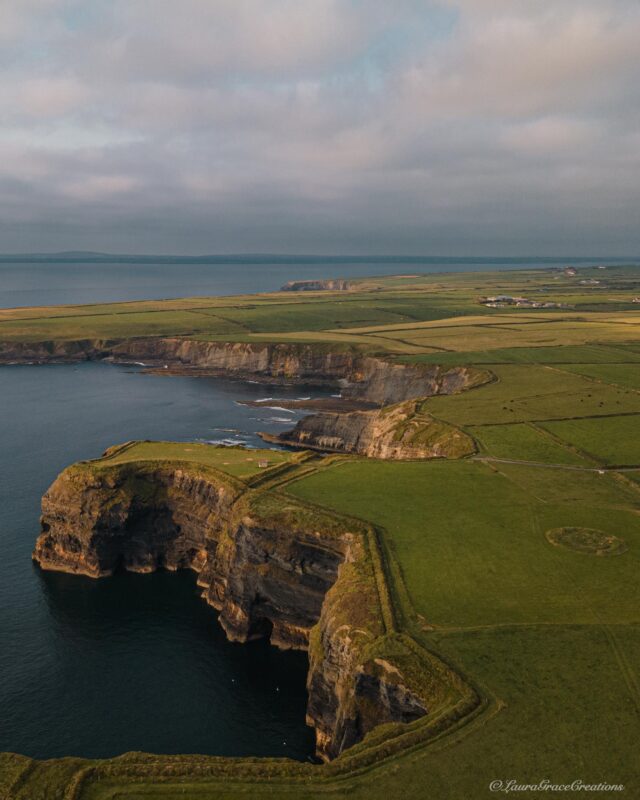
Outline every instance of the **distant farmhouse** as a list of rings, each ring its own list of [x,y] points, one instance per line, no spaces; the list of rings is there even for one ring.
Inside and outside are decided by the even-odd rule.
[[[500,308],[512,306],[531,308],[567,308],[566,304],[547,301],[537,301],[524,297],[517,297],[501,294],[494,296],[480,297],[478,302],[486,307],[496,308]]]

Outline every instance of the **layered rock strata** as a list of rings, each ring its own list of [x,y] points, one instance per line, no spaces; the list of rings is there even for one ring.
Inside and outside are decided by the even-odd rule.
[[[396,364],[377,357],[366,356],[354,349],[334,346],[273,343],[212,342],[180,337],[150,337],[117,341],[91,340],[25,342],[0,342],[0,363],[41,363],[109,359],[122,362],[137,362],[155,366],[181,368],[186,371],[258,379],[267,381],[322,382],[343,386],[346,395],[381,405],[438,394],[451,394],[486,382],[490,377],[487,372],[473,367],[445,367],[429,364]]]
[[[307,417],[292,431],[280,437],[280,441],[317,449],[356,453],[381,458],[404,458],[459,457],[475,452],[474,442],[467,435],[447,424],[433,420],[406,403],[417,398],[454,394],[480,385],[492,379],[488,372],[472,367],[443,367],[438,365],[393,363],[382,358],[364,355],[355,349],[329,349],[325,346],[296,344],[224,343],[174,337],[163,337],[110,342],[85,341],[0,344],[0,362],[33,362],[81,360],[104,358],[120,362],[134,362],[189,374],[231,376],[274,382],[323,383],[339,386],[345,404],[384,407],[378,412],[322,413]]]
[[[83,462],[64,471],[43,497],[41,531],[32,556],[41,567],[102,578],[121,568],[136,572],[185,568],[196,570],[204,599],[219,610],[219,620],[230,639],[242,641],[265,636],[278,646],[310,649],[308,721],[316,730],[318,755],[332,759],[381,723],[413,721],[436,708],[447,691],[447,675],[421,684],[417,677],[421,668],[386,623],[366,526],[308,507],[293,498],[256,491],[216,471],[187,463],[137,462],[110,465],[107,457],[104,462]]]
[[[319,413],[301,419],[293,430],[277,436],[263,435],[266,440],[321,451],[352,453],[380,459],[395,460],[442,458],[460,458],[473,454],[476,450],[473,439],[455,426],[436,419],[421,410],[422,402],[412,400],[377,410],[345,413]]]

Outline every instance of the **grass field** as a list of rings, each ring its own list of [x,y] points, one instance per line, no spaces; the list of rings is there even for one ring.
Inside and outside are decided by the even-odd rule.
[[[640,770],[636,753],[640,732],[640,584],[640,468],[640,410],[640,308],[631,301],[640,294],[640,267],[582,268],[574,278],[556,270],[390,276],[353,281],[350,291],[290,293],[0,311],[0,343],[169,335],[225,341],[309,342],[330,351],[353,348],[402,362],[482,366],[492,372],[493,382],[459,394],[426,398],[422,411],[471,435],[478,445],[478,454],[461,460],[392,462],[167,442],[136,442],[110,452],[104,463],[186,461],[223,471],[255,488],[266,512],[275,514],[294,499],[373,523],[378,529],[389,600],[401,629],[456,668],[483,698],[482,711],[439,737],[348,773],[321,767],[280,762],[152,756],[98,763],[70,759],[36,763],[16,756],[0,756],[0,789],[12,785],[10,800],[109,800],[271,798],[316,798],[474,800],[501,796],[490,788],[491,781],[623,783],[625,792],[562,791],[562,797],[640,797]],[[614,557],[597,557],[552,544],[544,534],[557,528],[594,529],[623,540],[627,549]],[[562,309],[489,308],[478,303],[481,296],[509,294],[563,304]],[[559,796],[543,790],[525,792],[527,799]],[[591,290],[578,282],[589,277],[601,281]],[[216,773],[199,779],[200,767]]]
[[[218,298],[209,297],[43,308],[0,309],[0,341],[27,341],[177,335],[240,341],[268,336],[287,341],[341,340],[397,352],[428,353],[432,347],[461,351],[537,345],[582,344],[592,342],[623,342],[634,338],[635,314],[619,310],[621,303],[632,308],[631,300],[640,292],[640,269],[633,267],[607,269],[606,279],[598,290],[599,312],[577,312],[581,302],[594,298],[592,293],[576,292],[577,280],[551,270],[522,270],[487,273],[449,273],[355,280],[349,292],[277,293]],[[532,300],[561,302],[569,307],[542,312],[524,308],[491,309],[479,304],[479,296],[496,293],[524,295]],[[585,268],[580,274],[591,278],[597,271]]]
[[[582,364],[578,363],[563,364],[562,369],[589,377],[602,382],[640,391],[640,368],[634,358],[637,354],[626,351],[626,360],[633,363],[591,363]]]
[[[638,735],[637,708],[629,696],[629,689],[621,671],[617,648],[622,646],[626,655],[636,663],[640,655],[640,630],[636,625],[614,630],[597,626],[579,627],[557,627],[552,638],[543,627],[460,632],[437,636],[438,646],[452,658],[468,665],[486,688],[499,700],[499,707],[470,730],[462,731],[428,747],[395,759],[384,769],[367,770],[348,780],[316,782],[311,779],[294,783],[199,781],[187,778],[165,785],[140,777],[133,784],[115,776],[87,785],[81,794],[82,800],[175,800],[183,797],[195,800],[292,797],[309,800],[321,797],[386,800],[400,796],[454,800],[483,800],[497,796],[489,787],[492,781],[515,779],[522,783],[536,783],[546,778],[555,783],[571,783],[579,778],[585,783],[621,783],[627,787],[626,793],[597,793],[601,797],[631,796],[638,779],[635,746]],[[539,800],[554,794],[528,791],[525,796]],[[71,777],[75,765],[68,763],[58,771]],[[563,796],[590,796],[583,792],[563,792]]]
[[[498,425],[486,425],[478,427],[470,427],[469,431],[481,446],[481,452],[493,457],[503,459],[513,459],[561,464],[579,465],[587,466],[585,459],[572,450],[546,435],[544,431],[525,423],[507,424]]]
[[[117,448],[115,453],[102,461],[114,464],[144,461],[186,461],[214,468],[238,478],[246,479],[275,467],[299,460],[300,455],[280,450],[250,450],[240,447],[229,447],[195,443],[161,442],[136,442],[122,448]]]
[[[545,422],[544,427],[561,438],[606,464],[625,465],[640,465],[640,414],[631,416],[614,416],[608,417]]]
[[[422,363],[441,363],[449,365],[481,364],[505,364],[516,363],[562,365],[562,369],[566,369],[583,374],[590,374],[591,368],[611,365],[633,370],[633,364],[640,362],[640,353],[634,351],[632,347],[627,345],[554,345],[556,346],[498,348],[478,351],[460,352],[436,352],[419,356],[401,357],[400,361],[412,361]]]
[[[499,470],[477,462],[398,463],[363,461],[344,463],[292,484],[289,489],[296,496],[382,524],[401,568],[412,603],[428,624],[441,628],[540,623],[640,622],[640,589],[637,585],[637,572],[640,565],[640,519],[634,510],[635,494],[611,476],[568,470],[548,470],[520,465],[499,465]],[[624,557],[606,562],[578,558],[572,553],[560,552],[548,544],[543,533],[550,528],[570,525],[596,527],[614,535],[623,534],[631,547]]]
[[[585,377],[542,365],[496,365],[491,370],[498,381],[472,391],[449,397],[433,397],[424,402],[424,409],[433,415],[458,425],[476,425],[611,415],[640,411],[640,397],[638,393],[609,384],[592,381]]]
[[[424,639],[463,666],[504,704],[500,712],[486,720],[479,730],[463,734],[413,757],[400,785],[419,797],[490,798],[489,781],[516,777],[523,782],[536,782],[547,776],[554,782],[610,780],[637,787],[638,775],[632,743],[640,733],[640,697],[635,666],[640,652],[640,590],[636,582],[640,556],[640,521],[637,514],[638,495],[611,477],[590,473],[508,465],[496,472],[479,463],[396,464],[363,462],[343,464],[290,485],[291,493],[372,519],[385,527],[389,548],[398,560],[408,595],[422,625]],[[613,559],[595,558],[550,546],[543,532],[558,525],[591,526],[625,539],[629,552]],[[367,789],[375,798],[393,790],[394,778],[382,774]]]

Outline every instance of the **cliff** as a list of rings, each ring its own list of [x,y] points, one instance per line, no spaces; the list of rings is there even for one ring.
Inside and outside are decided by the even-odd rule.
[[[304,291],[349,291],[352,287],[349,281],[342,279],[328,279],[326,280],[293,280],[289,281],[282,286],[280,291],[291,291],[295,292]]]
[[[180,337],[150,337],[135,339],[105,341],[97,340],[22,342],[0,342],[0,363],[42,363],[108,359],[118,362],[141,362],[150,366],[167,366],[188,374],[229,375],[273,382],[279,380],[312,383],[324,382],[343,386],[345,395],[381,405],[437,394],[449,394],[467,389],[490,380],[489,372],[472,367],[444,367],[428,364],[396,364],[378,357],[368,356],[353,348],[322,344],[217,342]]]
[[[57,340],[23,341],[0,341],[0,364],[24,364],[69,363],[90,360],[97,360],[108,357],[111,353],[111,348],[114,343],[100,340],[85,339],[81,340]]]
[[[410,722],[440,708],[456,681],[448,669],[426,667],[395,631],[379,584],[384,579],[372,556],[372,532],[362,523],[326,513],[287,496],[253,489],[215,470],[184,462],[135,462],[110,465],[108,456],[104,461],[79,463],[62,472],[42,499],[42,530],[32,557],[42,568],[102,577],[120,568],[132,571],[189,568],[196,571],[204,599],[219,610],[219,621],[231,639],[241,641],[267,636],[277,646],[309,649],[308,722],[316,728],[318,754],[328,760],[362,739],[379,724]]]
[[[279,441],[317,449],[350,452],[381,458],[404,458],[459,457],[475,452],[475,446],[470,437],[453,427],[419,412],[417,404],[401,405],[417,398],[456,393],[481,385],[492,379],[489,372],[472,367],[446,367],[430,364],[395,363],[379,357],[365,355],[353,348],[317,344],[215,342],[177,337],[135,339],[116,342],[89,341],[4,344],[0,348],[0,362],[20,362],[71,361],[105,358],[118,362],[137,362],[152,367],[168,367],[183,374],[233,376],[273,382],[325,383],[339,387],[345,401],[383,407],[380,412],[322,413],[307,417],[292,431],[280,437]]]
[[[421,402],[412,400],[373,411],[357,411],[349,413],[321,413],[306,417],[299,421],[294,429],[276,437],[264,435],[265,439],[285,444],[319,450],[352,453],[376,458],[398,460],[437,458],[459,458],[473,454],[476,449],[472,438],[451,424],[438,420],[421,411]]]
[[[438,395],[448,395],[474,388],[490,381],[492,377],[488,371],[472,367],[445,367],[435,364],[422,364],[396,363],[377,357],[363,357],[356,362],[348,385],[343,392],[344,397],[354,397],[383,406],[389,404],[398,403],[406,400]]]

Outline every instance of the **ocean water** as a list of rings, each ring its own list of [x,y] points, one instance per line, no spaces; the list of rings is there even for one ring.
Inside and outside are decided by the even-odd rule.
[[[262,641],[243,645],[229,643],[217,622],[216,613],[201,600],[192,573],[121,574],[100,580],[41,571],[29,557],[39,530],[39,499],[60,470],[73,461],[98,456],[107,446],[134,438],[219,441],[260,445],[257,430],[280,431],[298,414],[237,405],[236,400],[300,396],[300,387],[272,387],[217,379],[153,376],[120,366],[86,362],[82,365],[0,366],[0,748],[42,758],[70,755],[105,757],[132,750],[172,753],[288,756],[303,760],[313,753],[313,734],[305,724],[307,658],[304,653],[279,651]]]
[[[548,267],[569,264],[623,263],[624,259],[595,260],[581,259],[556,260],[550,259],[447,259],[429,258],[415,262],[352,262],[335,258],[322,261],[291,263],[254,263],[250,261],[227,263],[184,263],[158,264],[134,262],[123,263],[67,262],[35,263],[13,263],[0,260],[0,308],[60,304],[82,304],[206,295],[228,295],[276,290],[288,280],[340,277],[355,277],[422,272],[463,271],[524,268],[536,266]]]

